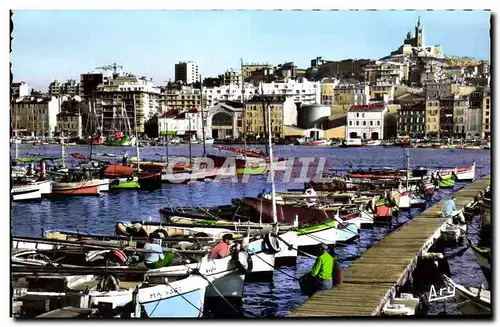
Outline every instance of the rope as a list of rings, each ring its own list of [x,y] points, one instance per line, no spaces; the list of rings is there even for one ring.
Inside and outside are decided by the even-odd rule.
[[[252,254],[258,258],[269,266],[273,268],[273,269],[278,271],[291,278],[298,281],[299,279],[285,272],[278,268],[274,268],[276,267],[272,265],[256,254],[256,252],[250,249],[247,249],[247,253],[248,251],[251,255]]]
[[[209,283],[209,284],[214,290],[226,303],[235,313],[239,313],[239,310],[232,305],[220,292],[210,280],[205,276],[198,271],[198,274]]]
[[[271,233],[271,235],[277,238],[290,248],[297,251],[298,252],[310,258],[314,259],[318,258],[317,257],[303,251],[297,248],[296,248],[291,244],[290,244],[278,235],[273,233]]]

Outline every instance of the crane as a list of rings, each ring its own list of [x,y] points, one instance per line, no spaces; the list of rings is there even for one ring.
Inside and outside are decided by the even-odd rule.
[[[94,69],[111,70],[111,69],[113,70],[113,74],[117,74],[117,70],[118,68],[121,69],[124,67],[120,65],[118,65],[115,63],[105,66],[97,67]]]

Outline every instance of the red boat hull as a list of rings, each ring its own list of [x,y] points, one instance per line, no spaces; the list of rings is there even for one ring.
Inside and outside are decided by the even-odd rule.
[[[52,189],[52,195],[65,195],[69,196],[90,195],[100,195],[100,188],[99,190],[100,181],[96,180],[98,181],[94,181],[71,183],[57,183],[53,184]]]
[[[332,210],[323,210],[301,206],[276,204],[277,216],[278,222],[293,223],[296,215],[298,216],[299,226],[304,226],[317,224],[333,220],[335,215],[336,211]],[[250,221],[259,222],[260,217],[259,216],[262,215],[262,223],[272,223],[271,208],[272,210],[272,201],[267,199],[255,198],[247,198],[242,199],[242,203],[243,203],[252,207],[260,215],[255,217],[251,217]],[[342,220],[348,221],[359,216],[359,212],[358,212],[341,217]]]

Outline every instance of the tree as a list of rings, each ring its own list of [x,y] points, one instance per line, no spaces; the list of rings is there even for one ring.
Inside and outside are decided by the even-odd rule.
[[[152,118],[145,122],[144,127],[144,131],[146,135],[150,138],[158,138],[158,114],[155,114]]]

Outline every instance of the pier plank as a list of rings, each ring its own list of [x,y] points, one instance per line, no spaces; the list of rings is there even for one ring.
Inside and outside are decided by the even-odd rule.
[[[322,317],[345,316],[364,316],[379,315],[382,307],[395,293],[396,286],[402,286],[406,281],[407,277],[415,268],[417,260],[424,251],[428,250],[439,236],[448,219],[441,217],[443,205],[452,196],[450,195],[426,210],[369,248],[343,272],[343,283],[334,289],[315,294],[302,305],[291,312],[288,317]],[[486,176],[459,190],[453,194],[457,199],[457,207],[460,208],[472,202],[476,196],[490,184],[490,176]]]

